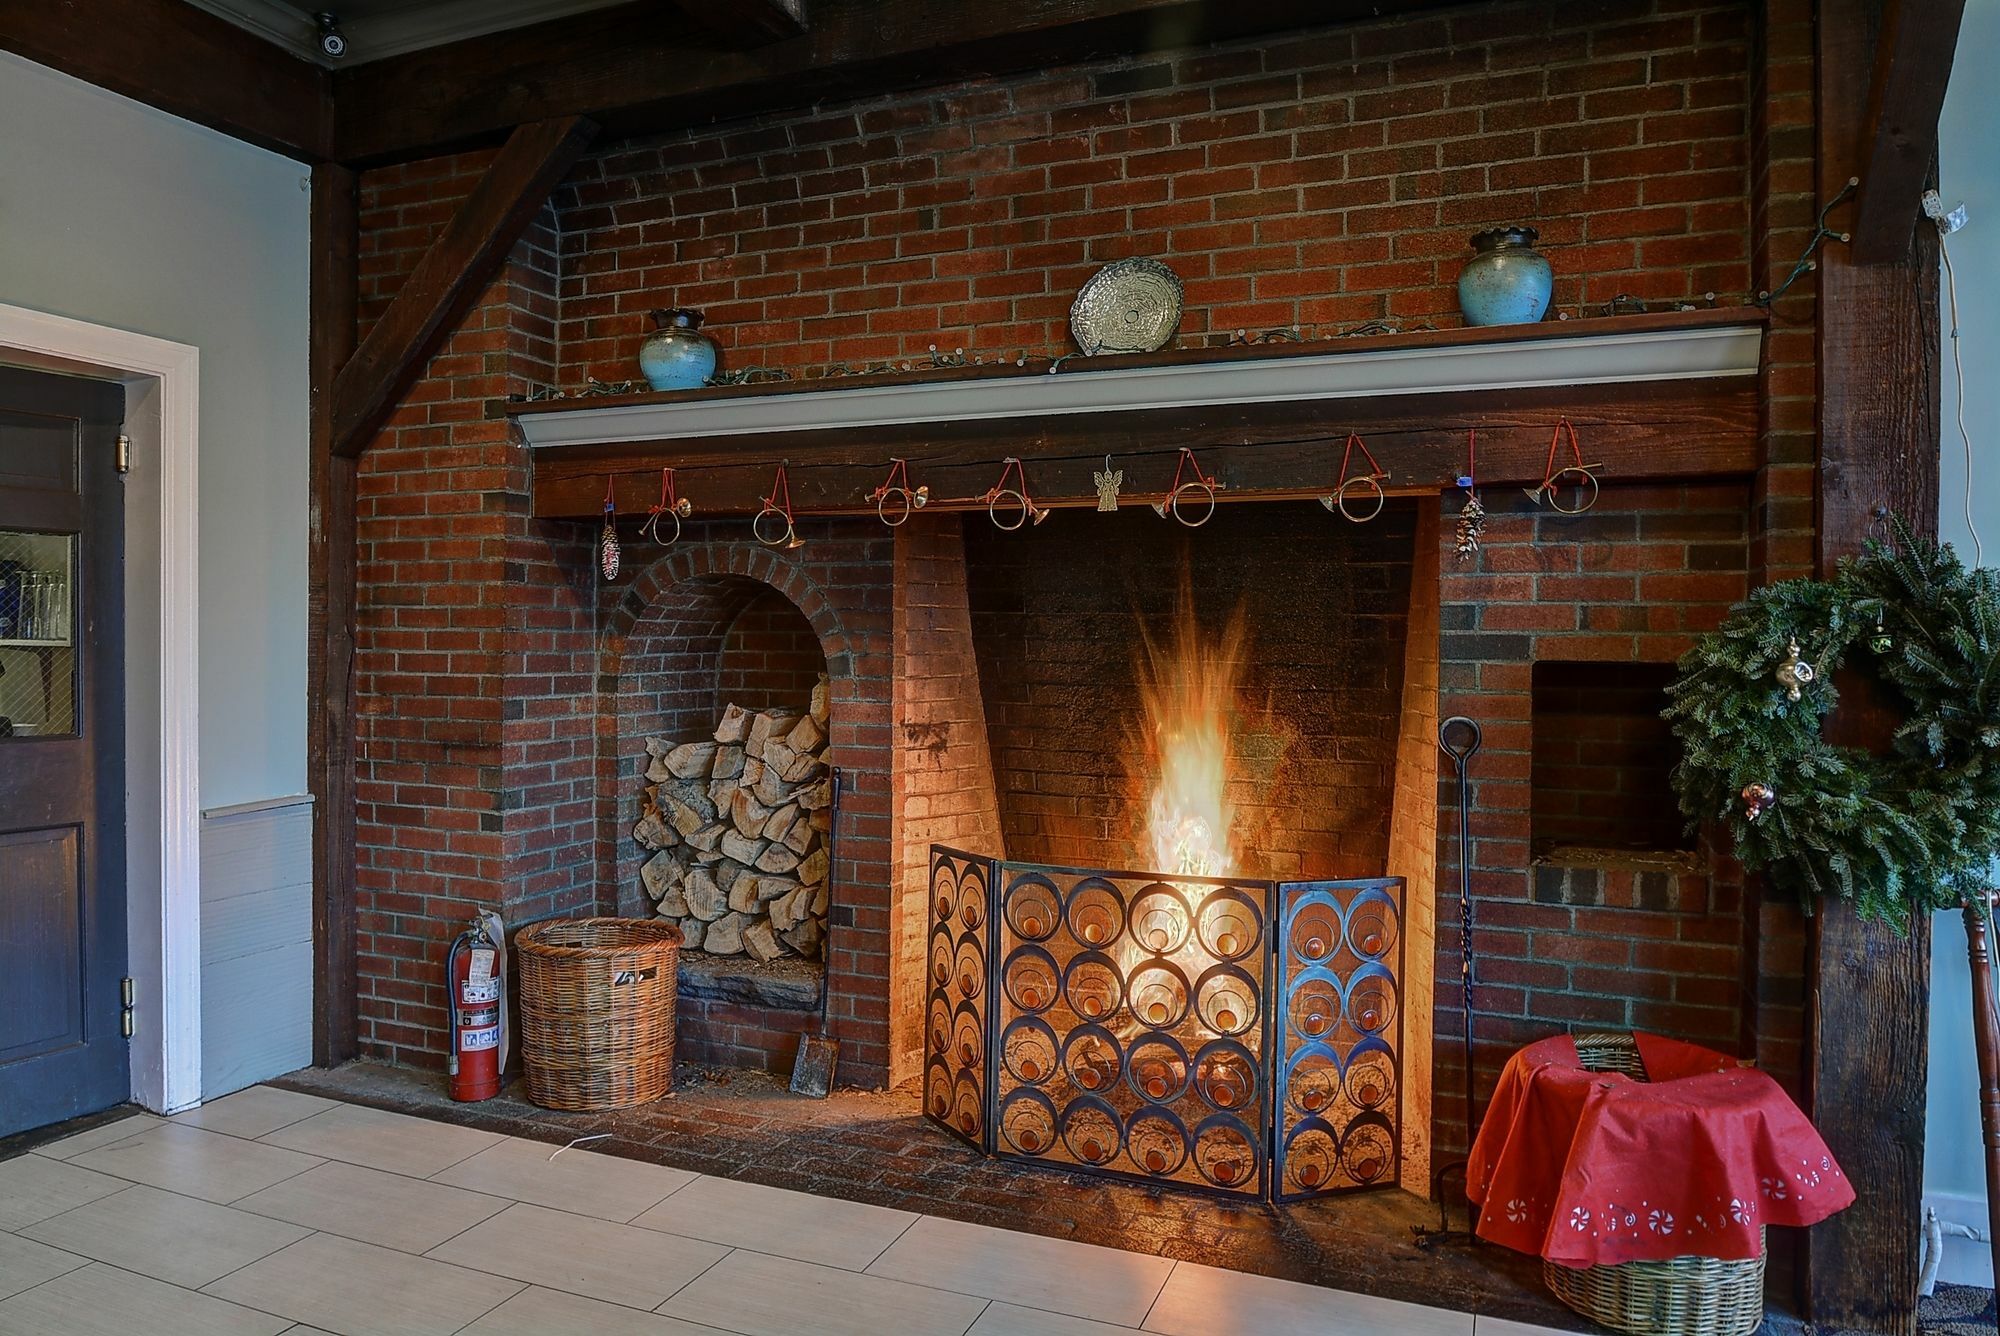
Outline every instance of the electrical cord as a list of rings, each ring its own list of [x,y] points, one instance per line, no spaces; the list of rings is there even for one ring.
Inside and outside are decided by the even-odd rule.
[[[1983,542],[1973,518],[1973,449],[1965,418],[1965,390],[1964,369],[1960,344],[1958,305],[1954,272],[1944,228],[1940,225],[1940,250],[1945,271],[1950,323],[1950,342],[1955,371],[1954,380],[1956,423],[1962,440],[1965,472],[1963,494],[1963,515],[1967,530],[1972,539],[1976,566],[1983,566]]]

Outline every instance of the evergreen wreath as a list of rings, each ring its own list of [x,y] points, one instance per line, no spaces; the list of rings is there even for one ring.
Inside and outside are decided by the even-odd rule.
[[[1851,900],[1858,914],[1906,929],[1912,913],[1958,906],[1966,896],[1981,904],[1991,862],[2000,851],[2000,571],[1966,568],[1951,547],[1915,536],[1893,519],[1891,543],[1872,542],[1828,580],[1797,579],[1760,588],[1681,658],[1665,714],[1684,750],[1672,779],[1691,828],[1716,819],[1728,826],[1740,862],[1800,897],[1808,913],[1819,895]],[[1833,673],[1859,654],[1902,714],[1887,755],[1828,744],[1820,727],[1837,702]]]

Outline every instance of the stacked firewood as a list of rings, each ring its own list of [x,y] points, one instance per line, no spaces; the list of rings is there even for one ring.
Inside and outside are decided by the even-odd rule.
[[[831,778],[824,761],[827,742],[827,679],[821,676],[806,714],[728,706],[712,738],[675,744],[671,739],[650,739],[642,814],[632,836],[651,853],[640,876],[659,917],[673,921],[686,935],[686,948],[721,955],[748,954],[763,962],[790,955],[817,958],[822,950],[828,891]]]

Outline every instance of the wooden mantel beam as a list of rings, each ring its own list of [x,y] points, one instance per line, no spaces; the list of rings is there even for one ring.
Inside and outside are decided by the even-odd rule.
[[[340,371],[332,387],[330,434],[332,453],[345,458],[358,458],[392,409],[421,373],[425,363],[484,288],[525,228],[594,136],[596,126],[574,116],[524,125],[515,131],[364,341]]]
[[[0,48],[168,113],[302,161],[316,161],[328,156],[332,117],[328,72],[182,0],[24,0],[0,5]]]
[[[1447,0],[1015,0],[1000,5],[932,0],[812,0],[803,36],[748,50],[724,51],[678,7],[646,0],[356,66],[336,75],[336,157],[350,164],[405,160],[496,137],[517,124],[559,116],[589,116],[617,135],[648,133],[851,96],[1313,26],[1438,6]]]
[[[681,9],[692,19],[728,45],[741,47],[758,46],[799,36],[806,31],[808,24],[806,0],[675,0]]]
[[[1852,247],[1855,258],[1865,264],[1901,260],[1910,250],[1913,230],[1921,217],[1919,199],[1928,182],[1938,143],[1938,126],[1966,0],[1889,0],[1882,22],[1859,157],[1860,187]]]

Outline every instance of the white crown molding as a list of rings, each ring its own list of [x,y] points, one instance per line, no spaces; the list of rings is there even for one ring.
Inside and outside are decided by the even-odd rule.
[[[340,0],[324,0],[323,4],[295,4],[280,0],[191,0],[195,5],[302,57],[327,67],[345,67],[610,6],[627,0],[431,0],[427,3],[400,6],[384,12],[345,16]],[[319,50],[314,12],[323,7],[341,18],[341,29],[349,44],[349,55],[338,62],[328,61]]]
[[[1748,376],[1758,372],[1762,326],[1747,324],[1563,338],[1537,337],[1519,340],[1091,371],[1085,362],[1072,372],[939,382],[920,381],[735,397],[719,396],[517,415],[515,420],[533,448],[1066,415],[1341,399],[1376,396]]]

